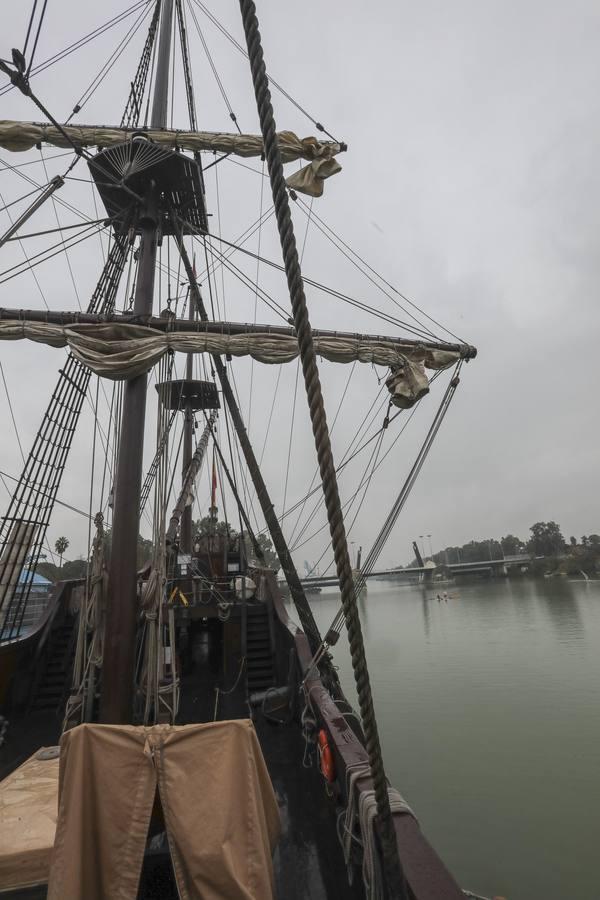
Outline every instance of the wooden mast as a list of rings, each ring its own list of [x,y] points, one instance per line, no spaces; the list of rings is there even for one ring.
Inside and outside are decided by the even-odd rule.
[[[137,549],[142,471],[147,379],[145,374],[125,382],[122,421],[116,477],[103,670],[103,680],[100,707],[100,721],[106,723],[129,723],[132,717],[137,617]],[[134,302],[134,314],[150,315],[152,311],[157,244],[158,212],[158,190],[154,181],[150,181],[138,215],[141,238],[138,274]],[[163,0],[151,123],[152,127],[165,128],[167,121],[170,52],[173,0]]]
[[[182,473],[182,486],[185,482],[193,454],[192,450],[194,414],[191,401],[189,399],[185,401],[184,416]],[[183,554],[191,554],[193,537],[192,532],[192,514],[193,500],[185,506],[181,516],[180,541],[180,549]],[[191,382],[193,377],[193,354],[188,352],[186,363],[186,381]],[[191,323],[194,319],[195,307],[190,290],[188,301],[189,305],[189,313],[188,318]]]

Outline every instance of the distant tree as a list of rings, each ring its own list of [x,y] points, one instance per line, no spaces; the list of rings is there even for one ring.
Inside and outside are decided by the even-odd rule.
[[[565,547],[565,542],[559,527],[557,523],[553,521],[535,523],[530,529],[532,536],[528,544],[528,549],[531,554],[537,556],[551,556],[558,555],[564,551]]]
[[[238,533],[233,529],[224,521],[218,521],[213,526],[213,521],[210,516],[206,516],[194,522],[193,526],[194,534],[205,535],[213,533],[221,535],[230,534],[232,537]]]
[[[509,534],[501,539],[500,543],[505,556],[514,556],[520,554],[524,549],[523,541],[519,538],[511,534]]]
[[[588,537],[584,535],[581,538],[581,544],[583,547],[587,547],[588,543]]]
[[[594,534],[589,534],[588,539],[589,545],[594,548],[600,548],[600,535]]]
[[[487,547],[488,553],[490,559],[500,559],[503,555],[503,550],[500,542],[495,539],[488,539],[487,543]]]
[[[65,580],[85,578],[87,573],[87,561],[81,557],[75,560],[65,562],[61,572],[61,578]]]
[[[576,548],[577,544],[577,540],[576,537],[572,536],[571,536],[569,540],[570,544],[572,548]]]
[[[237,530],[233,529],[224,521],[217,521],[215,524],[209,516],[205,516],[194,523],[193,527],[195,535],[207,535],[212,533],[220,535],[229,535],[232,539],[237,537],[238,533]],[[280,568],[279,559],[273,548],[270,538],[266,534],[260,533],[257,536],[257,541],[263,552],[266,566],[276,571]],[[252,543],[248,535],[244,534],[244,541],[248,559],[256,557]]]
[[[62,573],[62,560],[63,556],[67,549],[70,543],[66,537],[62,536],[56,540],[55,545],[55,552],[59,555],[60,560],[59,569]]]
[[[269,537],[263,533],[259,533],[256,537],[259,545],[263,552],[266,567],[273,569],[276,573],[280,567],[279,559],[276,553],[273,549],[272,543]],[[246,552],[249,559],[255,557],[254,549],[251,541],[248,535],[245,535]]]
[[[139,569],[152,558],[153,550],[153,544],[151,540],[144,538],[139,534],[137,545],[137,564]]]
[[[59,569],[55,564],[44,561],[37,564],[36,571],[45,578],[53,582],[59,581]]]

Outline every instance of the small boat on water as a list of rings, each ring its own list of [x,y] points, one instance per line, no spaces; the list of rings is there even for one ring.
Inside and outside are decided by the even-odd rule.
[[[130,898],[392,898],[400,900],[461,900],[462,890],[423,834],[413,810],[386,779],[357,602],[404,505],[459,383],[460,367],[477,352],[468,344],[432,333],[429,323],[409,326],[386,313],[395,330],[387,336],[312,328],[306,285],[374,315],[372,306],[302,276],[290,205],[317,219],[312,203],[338,171],[345,146],[315,121],[320,138],[276,130],[255,7],[251,0],[241,0],[244,46],[198,0],[142,0],[42,64],[34,58],[46,8],[34,4],[24,50],[1,50],[6,85],[39,120],[0,120],[0,148],[39,161],[49,146],[62,170],[17,199],[19,213],[0,237],[0,250],[47,236],[56,243],[10,268],[11,279],[59,253],[66,255],[87,236],[101,235],[100,273],[86,311],[9,305],[0,308],[0,340],[32,341],[57,349],[63,365],[2,521],[0,551],[0,896],[59,900]],[[295,360],[304,376],[319,475],[294,510],[322,491],[341,600],[335,620],[322,634],[306,596],[322,589],[302,585],[282,523],[289,510],[278,517],[241,410],[234,366],[243,359],[277,368]],[[363,498],[378,464],[379,449],[395,418],[427,397],[434,378],[450,376],[414,465],[397,492],[369,554],[352,571],[337,479],[349,459],[365,449],[372,454],[352,499]],[[138,17],[118,48],[120,56],[142,25],[147,25],[139,59],[122,87],[124,104],[109,126],[79,124],[79,114],[115,63],[112,55],[66,121],[61,121],[51,79],[34,77],[133,15]],[[35,607],[37,570],[72,449],[85,401],[92,406],[90,510],[85,515],[90,551],[82,578],[58,582],[52,594]],[[331,447],[318,363],[386,369],[382,415],[336,467]],[[221,237],[219,193],[207,190],[206,172],[262,159],[261,184],[271,186],[273,206],[234,241]],[[249,61],[261,134],[242,134],[196,17],[201,11]],[[201,131],[196,108],[189,31],[195,25],[237,133]],[[279,317],[267,326],[230,321],[218,312],[223,268]],[[284,306],[229,261],[235,253],[276,271],[290,296]],[[346,630],[359,703],[354,711],[341,686],[331,652]],[[277,226],[282,263],[249,251],[245,241],[269,220]],[[62,199],[81,177],[94,196],[95,218]],[[200,523],[191,514],[202,469],[210,473],[210,505]],[[46,209],[79,215],[77,222],[25,232]],[[153,458],[144,475],[145,414],[155,401],[156,437]],[[151,526],[150,556],[139,566],[138,543],[143,516]],[[295,609],[287,608],[275,578],[281,568]],[[270,414],[263,395],[254,404],[253,417]],[[185,107],[189,120],[184,130],[172,123]],[[277,561],[270,562],[263,535],[268,533]],[[230,509],[220,521],[218,490]],[[211,214],[219,219],[219,235],[211,235]],[[7,166],[18,183],[23,170]],[[302,166],[284,175],[284,163]]]

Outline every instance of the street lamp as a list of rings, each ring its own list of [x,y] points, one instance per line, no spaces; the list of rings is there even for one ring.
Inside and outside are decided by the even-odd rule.
[[[422,544],[421,544],[423,552],[423,556],[426,556],[426,554],[424,542],[424,536],[420,534],[419,539],[421,540]]]
[[[430,557],[433,561],[433,554],[431,536],[432,538],[431,534],[428,534],[427,537],[429,541],[430,553]]]

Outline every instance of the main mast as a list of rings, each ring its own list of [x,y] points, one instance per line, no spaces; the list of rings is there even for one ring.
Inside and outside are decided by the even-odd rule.
[[[115,490],[103,671],[103,680],[99,720],[106,723],[127,723],[131,721],[132,713],[137,615],[137,545],[139,529],[139,514],[142,474],[147,378],[145,374],[125,382],[122,419]],[[155,182],[150,179],[139,212],[138,223],[141,235],[138,271],[133,312],[137,315],[148,315],[152,313],[158,230],[158,190]],[[173,0],[163,0],[151,121],[152,128],[165,128],[167,123],[170,54]]]

